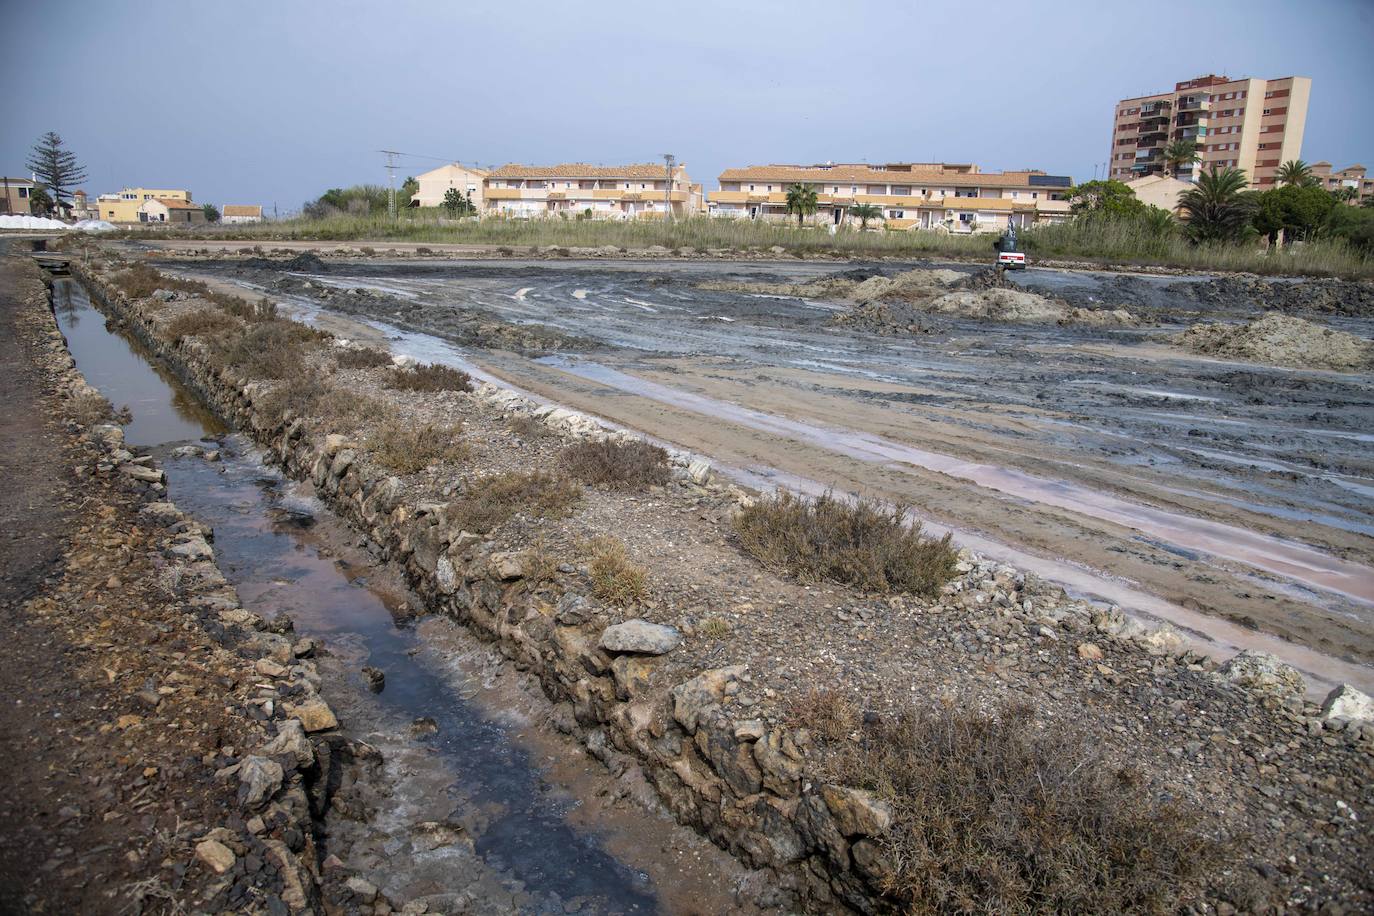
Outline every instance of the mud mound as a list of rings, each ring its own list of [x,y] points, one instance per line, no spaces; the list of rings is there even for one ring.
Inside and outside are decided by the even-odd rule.
[[[1276,312],[1270,312],[1260,319],[1242,325],[1212,324],[1197,325],[1176,336],[1176,343],[1194,352],[1273,365],[1303,368],[1318,368],[1347,371],[1374,367],[1374,344],[1360,337]]]
[[[1273,280],[1252,276],[1219,277],[1202,282],[1182,282],[1168,285],[1166,293],[1207,305],[1270,311],[1291,312],[1302,311],[1351,316],[1374,316],[1374,284],[1366,281],[1348,281],[1329,278],[1294,280]]]
[[[927,296],[963,279],[965,275],[957,271],[944,269],[912,270],[890,277],[858,269],[844,271],[803,283],[782,283],[731,281],[708,281],[698,284],[698,288],[705,290],[793,297],[811,299],[842,300],[865,303],[888,299]]]
[[[297,272],[323,272],[326,268],[325,263],[317,256],[312,253],[306,252],[289,259],[281,260],[256,256],[240,261],[241,266],[248,268]]]

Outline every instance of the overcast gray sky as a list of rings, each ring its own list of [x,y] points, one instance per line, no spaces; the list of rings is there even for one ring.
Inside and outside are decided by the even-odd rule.
[[[723,167],[769,162],[970,160],[990,169],[1035,167],[1085,180],[1107,156],[1113,103],[1205,72],[1264,77],[1306,75],[1314,80],[1303,158],[1374,167],[1372,0],[1079,2],[951,3],[784,0],[678,2],[478,0],[474,2],[266,0],[6,0],[0,171],[21,175],[28,148],[47,129],[59,131],[90,171],[86,190],[101,194],[128,185],[191,188],[196,200],[296,208],[328,187],[386,180],[380,148],[478,163],[643,162],[673,151],[710,190]],[[416,174],[439,163],[417,158],[403,160],[403,174]]]

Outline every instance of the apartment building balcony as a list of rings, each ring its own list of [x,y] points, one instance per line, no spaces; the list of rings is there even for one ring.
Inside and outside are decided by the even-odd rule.
[[[549,192],[543,189],[497,188],[488,188],[483,191],[484,198],[488,200],[545,200]]]
[[[1198,98],[1190,98],[1180,99],[1177,108],[1179,112],[1200,111],[1204,111],[1210,108],[1210,101],[1204,97]]]

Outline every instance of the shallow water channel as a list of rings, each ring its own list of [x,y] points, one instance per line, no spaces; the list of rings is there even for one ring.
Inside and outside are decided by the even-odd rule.
[[[461,892],[464,911],[643,913],[709,909],[731,905],[726,880],[713,881],[712,847],[693,846],[684,865],[685,830],[646,810],[598,817],[589,799],[607,794],[608,774],[588,776],[563,758],[581,753],[570,740],[531,734],[519,713],[493,706],[511,697],[490,688],[490,672],[463,672],[462,659],[484,654],[452,627],[440,636],[461,651],[438,652],[428,634],[418,633],[394,571],[368,567],[362,551],[348,551],[346,528],[301,486],[286,480],[242,437],[231,432],[170,374],[150,362],[141,346],[110,329],[77,281],[58,277],[53,288],[57,318],[80,370],[116,406],[128,405],[132,414],[125,440],[160,457],[173,502],[213,528],[217,562],[247,608],[268,617],[289,612],[298,634],[315,638],[339,664],[321,665],[327,700],[342,710],[346,728],[352,718],[374,729],[365,738],[382,746],[418,745],[428,778],[420,786],[397,786],[394,811],[378,811],[378,821],[427,806],[411,794],[440,792],[442,810],[467,834],[466,856],[405,855],[393,839],[377,881],[387,893],[423,890],[434,896]],[[355,673],[363,663],[385,671],[385,689],[374,696]],[[220,450],[220,461],[171,454],[176,446],[198,444]],[[406,727],[420,717],[429,717],[438,730],[410,738]],[[400,780],[416,769],[402,765]],[[378,741],[379,727],[391,733]]]

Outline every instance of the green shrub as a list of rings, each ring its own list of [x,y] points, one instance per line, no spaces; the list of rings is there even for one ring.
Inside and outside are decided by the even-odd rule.
[[[827,494],[810,501],[781,490],[740,511],[734,525],[744,549],[767,566],[783,569],[805,582],[826,579],[873,592],[908,592],[932,597],[953,574],[956,557],[949,536],[937,540],[923,535],[919,524],[907,525],[905,509],[862,499],[850,504]]]
[[[560,464],[566,473],[585,484],[620,489],[643,489],[649,486],[666,484],[669,478],[667,452],[660,447],[641,441],[583,440],[565,447],[559,457]]]

